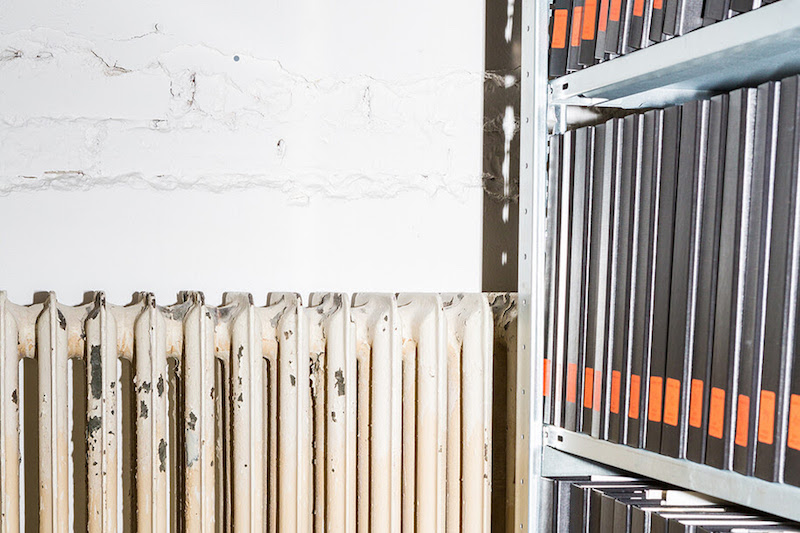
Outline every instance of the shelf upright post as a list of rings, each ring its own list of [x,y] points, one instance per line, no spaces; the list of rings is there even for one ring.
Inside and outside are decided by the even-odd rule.
[[[529,532],[542,531],[541,525],[548,517],[540,498],[543,419],[543,363],[544,343],[545,223],[548,137],[547,120],[548,98],[548,26],[549,6],[547,0],[522,0],[521,105],[519,130],[520,134],[520,182],[519,281],[518,353],[517,414],[517,450],[515,496],[515,530]]]

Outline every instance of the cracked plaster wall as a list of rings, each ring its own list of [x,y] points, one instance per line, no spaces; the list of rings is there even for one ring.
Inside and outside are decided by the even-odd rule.
[[[402,2],[276,0],[235,2],[56,0],[34,2],[12,0],[4,5],[0,31],[0,284],[18,300],[30,299],[30,291],[53,288],[76,300],[83,289],[106,288],[118,300],[137,289],[155,289],[169,301],[173,291],[193,286],[215,295],[225,289],[360,290],[479,290],[480,271],[483,2],[409,0]]]

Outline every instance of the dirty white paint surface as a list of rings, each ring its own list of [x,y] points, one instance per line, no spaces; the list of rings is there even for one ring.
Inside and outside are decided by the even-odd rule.
[[[146,0],[126,3],[102,0],[13,0],[4,4],[0,25],[0,285],[25,299],[33,289],[56,288],[68,299],[84,289],[101,287],[121,293],[149,287],[171,298],[173,291],[191,286],[213,294],[224,289],[357,290],[479,290],[480,263],[483,1],[402,2],[245,0],[239,3]]]

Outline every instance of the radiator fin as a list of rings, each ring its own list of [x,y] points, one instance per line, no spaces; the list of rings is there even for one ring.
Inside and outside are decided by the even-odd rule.
[[[492,491],[493,473],[493,434],[493,410],[497,404],[493,353],[503,346],[503,383],[512,382],[512,355],[507,324],[515,300],[479,294],[312,294],[306,307],[296,293],[270,293],[263,308],[247,293],[226,293],[221,306],[209,306],[201,292],[182,292],[175,305],[159,306],[153,294],[137,293],[125,307],[107,303],[104,293],[92,293],[81,306],[65,306],[51,293],[26,306],[12,304],[0,291],[0,531],[199,531],[349,532],[490,531],[493,519]],[[20,383],[20,360],[36,360],[38,421],[26,417],[26,434],[38,435],[38,450],[21,437],[20,401],[33,393]],[[502,492],[513,491],[513,435],[503,440],[508,474]],[[503,396],[501,427],[513,423],[512,393]],[[22,497],[31,480],[38,480],[38,498]]]

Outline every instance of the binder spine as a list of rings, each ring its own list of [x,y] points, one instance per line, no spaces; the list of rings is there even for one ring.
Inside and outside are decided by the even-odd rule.
[[[705,106],[700,102],[691,102],[684,105],[682,110],[674,232],[669,313],[669,328],[667,340],[667,355],[664,379],[664,398],[661,453],[674,457],[682,457],[685,438],[682,429],[682,415],[686,413],[682,406],[682,394],[686,381],[684,374],[691,364],[690,358],[692,353],[690,327],[693,322],[694,300],[696,289],[696,269],[694,262],[696,247],[696,229],[697,211],[700,207],[697,197],[702,193],[703,175],[697,171],[699,167],[698,163],[704,153],[699,149],[702,145],[701,132],[704,128],[702,111]]]
[[[765,336],[764,368],[779,369],[763,373],[756,464],[756,475],[761,478],[800,486],[800,367],[793,356],[797,349],[797,323],[798,277],[800,273],[800,189],[798,185],[800,157],[800,77],[795,76],[780,81],[780,113],[778,132],[771,256],[767,299],[774,295],[767,307],[767,328]],[[785,272],[779,270],[785,264]],[[772,413],[774,401],[774,424]]]
[[[673,36],[677,34],[676,30],[678,14],[681,8],[681,0],[664,0],[664,15],[662,33],[667,36]]]
[[[569,336],[568,349],[570,362],[576,368],[585,351],[586,305],[588,251],[587,246],[589,237],[592,176],[590,164],[593,147],[592,129],[584,129],[576,132],[576,149],[579,153],[575,161],[581,160],[575,167],[573,192],[574,196],[572,245],[570,268],[570,309],[568,327]],[[578,411],[577,407],[573,406],[573,422]]]
[[[559,289],[558,300],[560,304],[555,326],[563,331],[563,335],[557,335],[556,352],[559,356],[555,374],[564,386],[560,388],[558,382],[555,387],[563,391],[558,397],[562,410],[557,416],[565,429],[575,430],[575,411],[574,367],[577,363],[577,350],[573,343],[573,334],[569,327],[568,317],[573,313],[580,313],[579,305],[573,305],[573,282],[571,261],[573,257],[571,253],[573,232],[568,236],[563,228],[560,234],[558,253],[559,277]],[[577,141],[577,132],[568,132],[562,136],[562,149],[565,154],[562,158],[561,181],[562,185],[568,182],[571,191],[571,186],[584,161],[585,154],[576,149]],[[570,223],[569,216],[559,216],[559,226]],[[566,202],[562,198],[569,193],[562,190],[560,206],[563,208]]]
[[[702,464],[705,460],[709,391],[708,384],[713,346],[714,317],[717,286],[717,273],[722,203],[725,137],[727,132],[727,94],[713,97],[709,104],[709,120],[705,180],[701,221],[701,235],[699,240],[698,287],[704,290],[698,290],[696,305],[691,380],[689,384],[689,397],[686,458]]]
[[[741,336],[740,315],[743,303],[743,269],[747,223],[752,165],[754,117],[756,98],[755,89],[740,89],[729,93],[728,131],[726,135],[725,170],[721,227],[714,337],[709,397],[709,410],[706,455],[706,464],[720,468],[731,469],[733,440],[731,419],[734,376],[731,371],[735,362]]]
[[[559,358],[563,358],[563,354],[567,353],[569,342],[568,315],[571,304],[569,300],[571,247],[573,227],[572,221],[573,207],[573,184],[578,158],[574,155],[573,148],[575,135],[571,132],[562,138],[564,153],[561,177],[559,186],[558,235],[557,263],[558,267],[558,284],[555,347],[555,352]]]
[[[747,12],[753,10],[753,0],[731,0],[730,5],[730,10],[737,14]]]
[[[579,61],[580,57],[580,49],[582,38],[582,30],[584,7],[584,0],[572,0],[572,4],[571,17],[569,27],[569,38],[567,58],[567,72],[575,71],[582,68]]]
[[[629,313],[630,309],[632,218],[635,189],[634,174],[636,170],[638,155],[638,128],[640,116],[630,115],[621,120],[621,163],[617,191],[612,252],[612,286],[611,295],[612,303],[609,316],[609,351],[610,369],[604,373],[604,395],[603,400],[604,412],[608,413],[608,440],[619,443],[624,442],[625,429],[623,425],[624,417],[622,392],[626,385],[627,356]]]
[[[585,356],[580,369],[580,377],[583,387],[579,389],[581,400],[579,409],[580,431],[590,435],[592,431],[592,412],[594,392],[594,365],[596,348],[604,345],[605,331],[603,326],[605,316],[604,303],[608,262],[608,242],[610,199],[611,190],[610,161],[606,162],[610,157],[605,146],[613,136],[612,122],[595,126],[593,158],[592,197],[591,208],[591,225],[588,262],[586,331]]]
[[[569,245],[570,253],[568,294],[566,299],[568,302],[566,334],[566,348],[562,353],[561,362],[557,367],[556,372],[563,385],[560,401],[563,410],[559,416],[562,427],[569,430],[576,430],[577,410],[576,404],[577,384],[577,368],[581,351],[581,341],[580,330],[571,326],[575,323],[579,323],[583,307],[581,295],[581,270],[574,263],[581,260],[581,252],[580,243],[576,242],[583,237],[584,221],[578,221],[581,227],[571,233]],[[562,173],[562,180],[580,181],[587,175],[586,168],[587,155],[586,148],[586,130],[579,130],[574,132],[569,132],[563,136],[563,151],[568,156],[564,158],[570,168]]]
[[[591,406],[591,435],[596,438],[607,439],[607,406],[603,401],[606,387],[605,382],[609,364],[608,355],[611,344],[610,340],[613,321],[609,318],[613,310],[613,269],[612,265],[613,253],[612,247],[614,242],[616,229],[614,225],[614,219],[619,207],[622,139],[622,119],[613,119],[606,124],[604,167],[604,197],[601,233],[601,250],[599,274],[597,328],[595,340],[593,367],[594,381]]]
[[[553,136],[550,140],[550,147],[548,167],[547,202],[547,217],[545,251],[546,282],[545,286],[546,316],[544,327],[545,343],[545,366],[551,366],[556,359],[555,344],[555,326],[557,310],[558,277],[557,250],[559,186],[562,165],[561,136]],[[550,406],[545,398],[545,418],[549,418],[551,423]]]
[[[571,14],[571,0],[555,0],[553,8],[550,23],[550,46],[548,71],[549,77],[558,77],[566,74],[567,69],[568,42]]]
[[[556,319],[558,303],[558,249],[559,193],[562,169],[562,137],[555,134],[550,140],[550,151],[548,165],[547,194],[547,231],[545,239],[545,265],[547,282],[545,286],[545,300],[547,304],[547,312],[544,325],[545,345],[544,357],[546,366],[556,367],[558,358],[556,354]],[[549,407],[545,400],[545,417],[549,416]],[[555,417],[550,414],[550,422],[558,424]],[[553,390],[553,395],[557,395],[559,391],[558,386]],[[544,379],[548,379],[546,374]]]
[[[627,418],[625,444],[639,448],[642,444],[642,433],[644,428],[646,397],[642,388],[642,380],[646,379],[651,345],[650,338],[652,330],[652,297],[654,284],[653,275],[653,263],[656,214],[658,194],[657,168],[660,150],[660,134],[663,112],[659,110],[646,112],[640,119],[641,139],[640,162],[638,166],[636,202],[634,210],[632,300],[630,341],[628,347],[629,370],[626,374],[625,400],[623,411]]]
[[[645,448],[656,453],[660,450],[664,379],[666,359],[669,316],[673,243],[676,200],[678,140],[680,136],[680,126],[681,110],[678,106],[664,109],[661,158],[659,165],[659,189],[657,222],[655,240],[653,312],[651,341],[652,345],[648,378],[645,384],[647,391],[647,422],[644,439]]]
[[[647,9],[651,3],[647,0],[632,0],[632,6],[629,27],[629,37],[627,43],[627,51],[631,51],[645,47],[643,41],[645,26],[645,20]]]
[[[634,0],[626,0],[623,11],[623,17],[621,35],[619,46],[621,55],[627,53],[630,47],[630,32],[632,15],[634,4]]]
[[[582,22],[580,52],[579,55],[579,64],[586,66],[590,66],[596,63],[595,55],[596,39],[597,35],[596,33],[598,18],[599,4],[599,0],[584,0],[583,18]]]
[[[605,46],[605,52],[615,55],[620,54],[620,38],[622,34],[623,0],[610,0],[609,5],[609,15]]]
[[[664,20],[664,4],[666,0],[653,0],[652,4],[651,23],[649,35],[650,40],[657,42],[662,41],[662,35]]]
[[[764,299],[765,263],[769,255],[769,240],[763,237],[770,232],[770,216],[774,179],[774,136],[777,125],[777,108],[778,96],[776,84],[769,82],[758,87],[753,166],[744,256],[744,286],[741,337],[738,359],[733,369],[736,381],[735,392],[731,391],[732,413],[731,422],[734,426],[733,470],[746,475],[752,475],[754,462],[754,432],[757,422],[758,395],[752,393],[760,388],[760,369],[763,328]]]
[[[605,50],[608,26],[608,21],[610,4],[610,0],[600,0],[597,27],[597,35],[594,56],[597,61],[605,60],[606,54]]]

